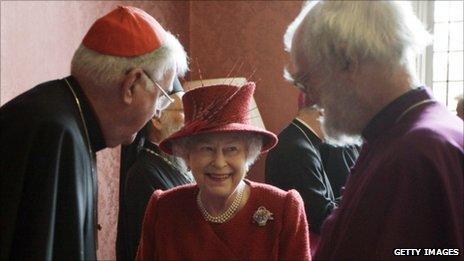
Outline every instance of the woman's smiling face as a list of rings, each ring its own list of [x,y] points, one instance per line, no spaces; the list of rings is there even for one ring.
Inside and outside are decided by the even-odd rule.
[[[191,144],[189,150],[188,157],[186,161],[192,172],[198,186],[205,197],[219,197],[228,198],[236,189],[245,176],[248,168],[246,164],[247,156],[247,143],[242,139],[238,138],[237,134],[231,133],[219,133],[203,136]]]

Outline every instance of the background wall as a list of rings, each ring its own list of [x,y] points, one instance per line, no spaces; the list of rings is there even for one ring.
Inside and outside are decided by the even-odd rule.
[[[255,69],[257,69],[251,80],[257,81],[255,98],[266,128],[276,133],[280,132],[296,114],[297,90],[282,78],[284,65],[288,64],[289,58],[288,54],[284,51],[283,36],[288,25],[301,10],[302,2],[292,1],[192,1],[190,11],[190,37],[191,77],[199,80],[198,63],[201,70],[203,78],[221,78],[228,74],[236,62],[244,64],[241,70],[234,73],[230,76],[240,76],[249,77]],[[264,181],[264,163],[265,155],[258,160],[250,171],[248,178],[259,181]]]
[[[282,71],[288,60],[288,56],[283,50],[282,36],[287,26],[300,10],[302,3],[297,1],[122,1],[1,1],[1,71],[0,104],[4,104],[19,94],[42,82],[63,77],[69,74],[70,61],[82,38],[95,19],[105,14],[120,4],[129,4],[143,9],[152,15],[166,28],[177,35],[191,57],[191,73],[185,79],[192,80],[199,79],[197,60],[204,78],[216,78],[226,76],[236,62],[243,63],[243,67],[230,76],[248,76],[256,69],[252,80],[258,81],[255,97],[266,127],[277,134],[295,116],[297,92],[282,79]],[[119,167],[119,159],[120,151],[119,147],[114,149],[107,149],[98,153],[99,192],[99,222],[103,228],[99,235],[98,259],[103,260],[112,260],[116,257],[114,250],[118,209]],[[264,156],[250,171],[249,178],[263,182],[264,172]]]

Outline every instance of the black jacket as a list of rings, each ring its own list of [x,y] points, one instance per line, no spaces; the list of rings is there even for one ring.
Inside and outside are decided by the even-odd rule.
[[[168,163],[169,161],[156,145],[146,141],[143,147],[138,154],[135,162],[128,170],[125,182],[124,198],[120,203],[120,212],[118,224],[117,239],[117,260],[134,260],[135,258],[141,234],[141,230],[146,206],[153,192],[158,189],[165,190],[181,185],[190,183],[194,180],[186,175],[181,173],[176,167]]]
[[[330,147],[323,143],[316,135],[297,119],[294,119],[291,124],[284,129],[278,136],[279,140],[277,146],[270,151],[266,159],[265,176],[265,182],[286,190],[295,189],[299,192],[305,203],[305,208],[311,232],[319,233],[321,225],[326,218],[336,206],[338,201],[334,193],[335,189],[339,191],[338,187],[334,189],[330,181],[329,173],[327,173],[328,165],[334,165],[329,168],[340,172],[334,174],[334,180],[340,181],[340,179],[345,180],[349,172],[349,168],[354,162],[341,161],[342,156],[337,155],[344,150],[332,151],[336,148]],[[332,154],[338,156],[331,159],[322,157]]]
[[[12,100],[0,108],[0,123],[1,127],[0,142],[1,216],[1,260],[96,260],[96,242],[97,180],[94,161],[95,152],[105,147],[102,135],[96,119],[84,94],[73,77],[68,77],[67,80],[75,92],[81,104],[84,118],[88,129],[93,155],[90,154],[81,116],[72,92],[64,79],[47,82],[35,87]]]

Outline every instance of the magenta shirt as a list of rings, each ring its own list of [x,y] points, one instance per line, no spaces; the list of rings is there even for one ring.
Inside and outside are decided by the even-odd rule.
[[[458,249],[461,259],[463,255],[463,200],[464,196],[463,181],[463,121],[448,111],[436,101],[427,101],[433,98],[427,89],[421,88],[408,92],[391,103],[373,118],[363,132],[363,136],[366,141],[356,164],[352,169],[340,207],[333,212],[323,225],[320,244],[313,259],[390,259],[403,256],[395,256],[395,248],[409,248],[421,249],[419,258],[438,258],[424,255],[427,249]]]

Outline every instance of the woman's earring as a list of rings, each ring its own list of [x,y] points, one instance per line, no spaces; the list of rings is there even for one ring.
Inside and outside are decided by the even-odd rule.
[[[190,172],[191,170],[191,168],[187,166],[187,171]]]

